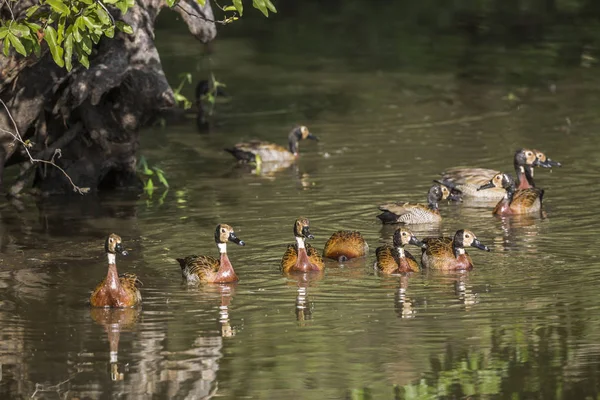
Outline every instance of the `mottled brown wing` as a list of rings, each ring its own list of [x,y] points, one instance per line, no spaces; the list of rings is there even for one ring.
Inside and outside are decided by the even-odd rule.
[[[477,186],[478,187],[487,183],[499,172],[491,169],[461,167],[457,167],[446,170],[442,174],[442,180],[447,180],[458,185],[468,184]]]
[[[142,300],[140,290],[137,288],[143,285],[136,275],[132,273],[124,273],[119,276],[120,284],[135,300],[135,304],[139,304]]]
[[[324,267],[324,263],[321,256],[317,250],[317,249],[308,244],[305,244],[306,249],[308,257],[311,262],[312,263],[319,267],[319,269],[323,269]]]
[[[377,269],[385,273],[393,273],[398,267],[398,257],[397,250],[393,247],[387,244],[379,247],[375,250],[376,256],[376,265]]]
[[[362,257],[366,254],[368,247],[361,233],[357,231],[336,231],[329,239],[326,243],[323,252],[323,256],[329,258],[337,259],[341,256],[348,258]]]
[[[538,208],[536,202],[539,199],[541,203],[544,191],[538,188],[529,188],[527,189],[521,189],[516,191],[514,195],[513,199],[511,203],[511,208],[517,206],[523,209],[527,209]]]
[[[210,256],[200,256],[192,255],[178,260],[182,268],[186,273],[191,275],[195,275],[199,277],[200,281],[203,281],[205,277],[208,273],[218,271],[220,264],[220,260]]]
[[[282,258],[281,265],[281,269],[283,272],[287,272],[297,264],[298,255],[297,244],[289,244]]]
[[[439,256],[445,255],[449,253],[452,254],[452,238],[446,237],[428,237],[421,240],[427,245],[426,249],[423,249],[423,252],[434,257]]]
[[[134,273],[124,273],[119,275],[119,279],[122,286],[129,289],[135,289],[135,288],[143,286],[143,284],[139,279]]]

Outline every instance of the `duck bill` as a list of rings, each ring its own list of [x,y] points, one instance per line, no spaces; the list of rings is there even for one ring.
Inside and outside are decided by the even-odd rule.
[[[462,191],[461,191],[457,189],[452,189],[448,197],[448,200],[453,201],[458,201],[462,202],[463,200],[462,195]]]
[[[479,249],[485,251],[491,251],[487,246],[481,243],[478,239],[474,239],[473,244],[472,242],[471,246]]]
[[[314,237],[310,232],[310,230],[308,226],[304,226],[302,229],[302,233],[305,238],[310,239],[314,239]]]
[[[560,162],[552,160],[553,159],[547,158],[546,161],[538,163],[540,164],[540,166],[547,168],[557,167],[561,167],[562,165]]]
[[[425,248],[427,247],[425,243],[424,243],[419,240],[413,235],[409,240],[409,242],[408,243],[419,247],[421,248]]]
[[[478,188],[477,191],[493,188],[496,186],[492,183],[494,182],[490,182],[488,183],[483,185]]]
[[[115,251],[120,254],[127,257],[128,253],[125,249],[124,250],[121,243],[117,243],[115,246]]]
[[[309,139],[316,141],[319,141],[319,138],[311,133],[310,132],[306,138]]]
[[[229,235],[228,239],[229,241],[241,246],[245,246],[245,242],[241,240],[232,232]]]

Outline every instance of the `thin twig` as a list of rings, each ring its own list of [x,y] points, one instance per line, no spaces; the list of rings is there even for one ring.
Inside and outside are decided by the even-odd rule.
[[[3,3],[5,3],[10,12],[13,22],[15,19],[13,12],[11,6],[10,8],[9,0],[4,0]]]
[[[224,25],[227,23],[225,21],[217,20],[212,20],[208,18],[205,16],[192,13],[189,12],[179,5],[179,3],[174,6],[180,9],[188,15],[194,17],[199,18],[207,22],[218,23]]]
[[[109,16],[112,22],[112,25],[115,26],[115,21],[113,17],[109,11],[101,1],[97,0],[97,2],[104,10]]]
[[[74,191],[82,195],[89,192],[89,188],[82,188],[76,185],[66,171],[54,162],[55,158],[61,158],[62,154],[60,149],[55,149],[50,161],[36,158],[32,156],[29,150],[30,144],[23,141],[18,129],[17,125],[4,101],[0,98],[0,102],[4,107],[14,127],[16,133],[11,132],[4,129],[1,130],[10,134],[17,141],[22,145],[29,158],[32,163],[42,163],[51,165],[61,171],[68,180],[73,188],[73,192]]]

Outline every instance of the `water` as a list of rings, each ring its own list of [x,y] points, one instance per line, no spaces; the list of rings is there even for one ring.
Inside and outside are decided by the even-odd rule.
[[[287,41],[306,47],[294,34],[270,44],[251,29],[246,35],[225,32],[211,61],[215,75],[228,85],[229,103],[219,105],[212,134],[197,134],[193,118],[176,126],[147,128],[142,137],[142,154],[166,172],[171,188],[161,201],[161,188],[149,199],[126,193],[27,203],[20,213],[6,203],[0,210],[0,398],[259,398],[263,399],[522,398],[597,398],[600,389],[599,270],[596,208],[600,205],[594,190],[599,165],[593,150],[600,146],[597,85],[589,84],[593,71],[582,67],[563,68],[560,79],[541,78],[530,85],[462,79],[453,66],[440,66],[457,55],[451,46],[414,62],[391,66],[385,52],[370,65],[363,59],[354,64],[340,54],[351,49],[327,51],[326,40],[302,58]],[[394,227],[382,227],[376,217],[378,204],[391,201],[424,201],[429,184],[445,168],[464,164],[512,171],[512,153],[522,146],[538,148],[565,166],[560,169],[536,171],[537,184],[545,189],[546,218],[495,218],[490,209],[454,203],[442,206],[443,223],[439,231],[415,230],[421,236],[470,228],[493,252],[470,251],[476,268],[467,274],[418,274],[408,277],[379,277],[371,271],[375,247],[391,240]],[[368,258],[340,264],[329,261],[323,278],[306,280],[282,276],[277,267],[287,244],[293,242],[292,225],[298,216],[310,217],[313,245],[320,249],[336,229],[360,229],[372,248]],[[93,311],[86,304],[90,291],[106,273],[103,239],[110,231],[120,234],[131,255],[117,259],[120,272],[135,272],[143,282],[141,310]],[[235,167],[232,157],[220,150],[240,140],[259,138],[285,144],[289,128],[303,122],[322,140],[300,143],[301,160],[286,170],[256,175]],[[197,253],[217,256],[212,234],[217,223],[230,223],[247,246],[229,246],[229,256],[241,280],[235,285],[188,287],[182,283],[176,257]],[[183,34],[164,31],[158,37],[165,68],[174,83],[178,73],[202,67],[201,49]],[[529,49],[516,50],[525,66],[539,61],[539,56]]]

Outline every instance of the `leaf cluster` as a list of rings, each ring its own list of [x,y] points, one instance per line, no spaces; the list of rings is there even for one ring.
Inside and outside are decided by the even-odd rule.
[[[89,58],[93,49],[93,45],[98,43],[103,35],[112,38],[115,33],[115,28],[127,33],[133,33],[132,28],[123,22],[115,19],[106,5],[118,8],[123,15],[135,4],[133,0],[42,0],[39,4],[29,7],[24,15],[7,20],[0,20],[0,38],[3,42],[3,51],[5,56],[9,55],[10,46],[23,56],[27,56],[33,53],[40,57],[42,40],[46,42],[56,64],[71,71],[73,56],[85,67],[89,69]]]

